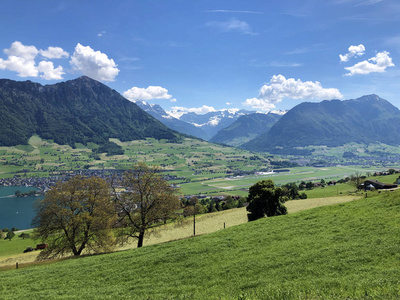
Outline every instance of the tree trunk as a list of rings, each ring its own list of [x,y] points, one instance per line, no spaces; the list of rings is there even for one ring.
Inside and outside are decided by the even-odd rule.
[[[137,246],[138,248],[143,246],[144,234],[144,230],[140,230],[138,240],[138,246]]]

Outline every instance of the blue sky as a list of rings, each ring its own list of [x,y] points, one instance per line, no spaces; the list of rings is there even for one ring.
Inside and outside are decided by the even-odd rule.
[[[204,112],[229,108],[265,111],[277,109],[288,109],[304,101],[318,101],[337,98],[350,99],[374,93],[400,107],[400,0],[342,0],[222,1],[218,0],[204,1],[165,0],[161,1],[44,1],[4,0],[0,14],[0,78],[35,81],[44,84],[52,84],[86,75],[103,82],[132,100],[140,100],[160,104],[165,110]]]

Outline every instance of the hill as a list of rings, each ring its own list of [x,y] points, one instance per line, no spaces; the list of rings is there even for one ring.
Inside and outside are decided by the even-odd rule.
[[[156,104],[150,104],[143,101],[136,101],[135,103],[142,109],[148,113],[168,127],[176,131],[192,136],[203,139],[207,139],[208,135],[201,128],[196,126],[192,124],[178,119],[173,117],[166,112],[160,105]]]
[[[45,86],[29,81],[20,82],[4,79],[0,80],[0,140],[0,146],[11,146],[21,144],[27,144],[30,137],[35,134],[44,139],[51,139],[60,144],[67,144],[73,146],[77,143],[85,144],[91,142],[102,144],[107,142],[109,138],[117,138],[123,141],[151,138],[162,139],[176,139],[179,135],[143,111],[135,104],[127,100],[114,90],[95,80],[85,76],[77,79]]]
[[[400,145],[400,111],[386,100],[382,99],[376,95],[370,95],[355,99],[343,101],[338,100],[324,101],[317,103],[304,102],[291,109],[267,132],[254,139],[242,147],[246,149],[260,151],[280,152],[290,148],[307,146],[312,145],[324,145],[332,147],[339,146],[348,143],[354,142],[367,144],[375,142],[379,142],[391,145]]]
[[[220,130],[215,136],[210,139],[210,142],[225,144],[231,146],[237,147],[255,138],[261,134],[268,131],[280,118],[282,116],[280,114],[270,113],[266,114],[258,113],[252,113],[254,114],[243,115],[239,117],[236,121],[229,126]]]
[[[360,199],[353,202],[309,210],[278,217],[268,218],[221,230],[215,233],[194,238],[121,252],[63,261],[57,263],[0,272],[0,281],[3,287],[14,287],[2,289],[2,297],[9,298],[38,297],[57,298],[113,298],[158,299],[172,298],[189,299],[376,299],[398,299],[400,278],[399,258],[400,248],[398,220],[400,213],[399,191],[382,193],[378,196]]]

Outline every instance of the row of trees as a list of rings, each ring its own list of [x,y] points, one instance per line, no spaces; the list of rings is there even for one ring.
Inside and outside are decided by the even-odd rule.
[[[60,182],[48,192],[43,200],[39,200],[36,205],[37,214],[33,221],[35,238],[47,243],[48,247],[41,252],[39,258],[51,258],[71,253],[76,256],[82,254],[83,251],[99,253],[108,251],[117,244],[122,244],[133,238],[137,239],[138,247],[142,247],[145,234],[150,229],[172,217],[180,205],[176,192],[161,175],[158,167],[149,168],[146,164],[140,163],[131,170],[125,173],[120,180],[115,180],[111,185],[101,178],[96,177],[86,178],[78,175],[65,182]]]

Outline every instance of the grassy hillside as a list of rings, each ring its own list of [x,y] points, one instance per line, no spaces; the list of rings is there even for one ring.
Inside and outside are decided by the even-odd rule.
[[[242,224],[247,222],[247,212],[245,207],[221,211],[213,213],[200,215],[196,215],[196,235],[202,235],[212,233],[221,229]],[[38,254],[38,252],[23,253],[22,251],[29,246],[34,247],[38,242],[31,238],[23,239],[15,237],[11,242],[7,240],[0,239],[0,268],[13,268],[17,261],[20,265],[33,262]],[[146,237],[144,243],[145,246],[163,243],[186,238],[193,237],[193,228],[192,217],[188,217],[186,226],[178,226],[174,223],[170,223],[162,226],[157,230],[157,234],[152,234]],[[285,203],[289,213],[292,213],[317,207],[353,201],[361,196],[342,196],[340,197],[334,197],[315,199],[296,200]],[[136,248],[137,244],[135,239],[131,243],[123,246],[120,250]]]
[[[398,222],[400,215],[400,192],[386,192],[374,197],[364,198],[348,203],[314,209],[273,218],[267,218],[222,230],[212,234],[174,242],[115,253],[57,262],[53,264],[0,272],[0,293],[3,298],[98,298],[109,299],[124,298],[151,299],[168,298],[191,299],[388,299],[398,299],[400,295],[400,227]]]

